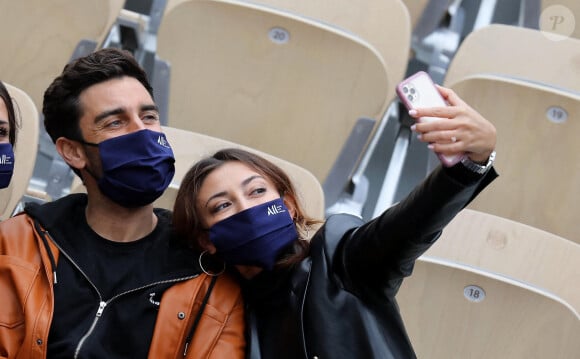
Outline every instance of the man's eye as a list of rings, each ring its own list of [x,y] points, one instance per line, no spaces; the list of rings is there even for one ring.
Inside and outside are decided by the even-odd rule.
[[[106,127],[117,127],[121,125],[122,121],[120,120],[113,120],[109,122],[106,125]]]
[[[143,121],[151,121],[149,122],[155,121],[159,121],[159,115],[155,113],[148,113],[150,114],[145,114],[143,117]]]

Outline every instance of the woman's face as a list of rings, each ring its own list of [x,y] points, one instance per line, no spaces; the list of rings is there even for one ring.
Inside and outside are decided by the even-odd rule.
[[[218,222],[247,209],[276,199],[281,197],[273,182],[259,173],[251,167],[239,161],[228,161],[212,171],[205,179],[200,189],[196,203],[197,211],[200,216],[201,225],[205,228],[209,228]],[[244,277],[250,279],[263,270],[260,266],[236,265],[238,272]],[[216,254],[216,246],[206,237],[201,246],[211,254]],[[294,208],[289,206],[290,215],[293,216]]]
[[[224,219],[244,210],[273,200],[280,197],[280,195],[271,181],[263,176],[246,164],[236,161],[231,161],[225,163],[211,172],[204,181],[200,189],[199,195],[197,199],[197,207],[201,217],[201,222],[205,228],[209,228],[216,223]]]
[[[6,108],[6,104],[2,98],[0,96],[0,143],[9,143],[9,133],[10,127],[7,106]]]

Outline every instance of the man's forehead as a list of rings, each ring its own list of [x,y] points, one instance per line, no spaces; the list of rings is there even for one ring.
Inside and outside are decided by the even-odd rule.
[[[136,79],[129,77],[122,77],[109,80],[95,84],[82,91],[79,97],[80,106],[83,112],[87,111],[95,114],[107,111],[112,111],[118,109],[125,111],[137,109],[140,110],[146,107],[151,110],[155,105],[153,99],[145,87]]]

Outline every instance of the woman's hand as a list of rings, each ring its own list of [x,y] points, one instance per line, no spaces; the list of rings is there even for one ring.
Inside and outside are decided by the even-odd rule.
[[[408,112],[413,118],[430,117],[441,118],[441,121],[418,122],[410,128],[418,134],[418,138],[423,142],[427,142],[434,152],[446,155],[454,155],[464,153],[474,162],[485,163],[496,146],[496,130],[493,124],[487,120],[465,102],[452,90],[441,86],[437,86],[440,93],[450,106],[446,107],[420,108]]]

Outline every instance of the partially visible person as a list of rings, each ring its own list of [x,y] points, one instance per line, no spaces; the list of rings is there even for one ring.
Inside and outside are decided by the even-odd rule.
[[[116,49],[102,49],[68,64],[45,92],[43,106],[44,124],[59,154],[83,181],[87,193],[70,195],[43,205],[28,205],[23,213],[0,223],[0,358],[34,359],[83,358],[243,358],[245,349],[243,307],[239,285],[226,275],[204,274],[195,258],[200,255],[173,234],[170,211],[154,208],[152,204],[168,186],[174,174],[174,157],[171,147],[161,129],[158,110],[153,100],[151,87],[143,70],[129,52]]]
[[[6,87],[2,81],[0,81],[0,189],[7,188],[10,183],[14,169],[14,148],[16,141],[17,124],[15,111],[11,97]]]
[[[441,117],[441,121],[416,123],[413,128],[434,152],[447,154],[468,153],[466,159],[452,167],[438,167],[404,199],[367,224],[356,216],[344,214],[332,215],[308,242],[308,232],[316,220],[308,218],[302,210],[293,184],[282,170],[270,162],[254,154],[238,149],[224,149],[196,163],[184,177],[176,199],[173,218],[175,229],[205,253],[200,263],[208,267],[219,266],[220,261],[239,278],[246,303],[248,359],[343,358],[416,358],[405,328],[395,298],[403,279],[411,274],[416,259],[431,246],[454,216],[498,175],[492,167],[496,138],[495,127],[448,89],[439,88],[451,107],[422,109],[411,114],[417,117]]]

